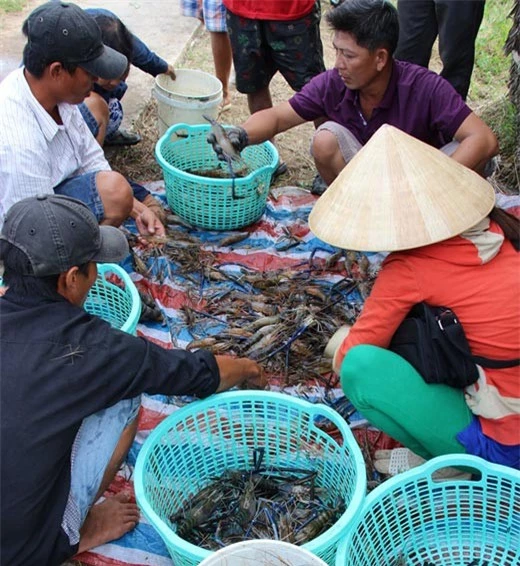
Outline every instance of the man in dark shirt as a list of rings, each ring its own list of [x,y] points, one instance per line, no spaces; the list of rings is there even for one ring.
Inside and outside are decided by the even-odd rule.
[[[390,124],[426,143],[440,149],[462,164],[481,173],[490,159],[499,151],[496,137],[487,125],[475,115],[449,83],[438,75],[422,67],[392,59],[399,33],[397,10],[388,1],[374,0],[349,0],[328,12],[326,17],[334,32],[333,45],[336,51],[335,67],[313,78],[288,101],[254,114],[240,127],[229,131],[230,140],[240,152],[247,144],[259,143],[300,124],[323,117],[327,120],[317,130],[312,140],[311,149],[317,169],[325,183],[323,189],[333,181],[345,165],[383,124]]]
[[[140,394],[195,395],[204,397],[245,382],[261,387],[265,382],[260,366],[251,360],[217,356],[205,351],[166,350],[148,341],[111,328],[109,324],[83,310],[82,305],[97,275],[96,262],[119,262],[129,253],[125,236],[116,227],[100,226],[86,205],[74,199],[57,195],[43,195],[18,201],[7,213],[0,237],[0,258],[4,261],[7,292],[0,299],[0,342],[1,354],[0,403],[1,419],[0,454],[2,461],[0,481],[1,513],[1,552],[3,565],[58,565],[76,553],[120,537],[134,527],[139,517],[138,508],[123,495],[111,497],[95,505],[113,478],[133,440],[136,429]]]

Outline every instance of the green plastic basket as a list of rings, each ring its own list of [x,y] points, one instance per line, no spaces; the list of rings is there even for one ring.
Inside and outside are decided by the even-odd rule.
[[[510,468],[491,464],[475,456],[461,455],[450,455],[436,458],[419,467],[390,479],[379,486],[368,495],[361,512],[351,526],[347,537],[338,548],[336,566],[421,566],[432,563],[436,566],[466,566],[470,564],[481,566],[512,566],[520,564],[520,473]],[[476,472],[480,479],[463,481],[457,480],[438,481],[431,477],[434,472],[447,466],[464,467]]]
[[[220,168],[228,174],[228,163],[218,160],[211,146],[206,140],[210,126],[204,125],[175,124],[169,128],[156,144],[155,152],[156,158],[163,171],[167,201],[171,209],[194,226],[212,230],[231,230],[251,224],[260,218],[264,212],[272,176],[278,164],[278,153],[273,143],[267,142],[245,148],[241,155],[250,173],[244,177],[234,179],[234,193],[236,198],[233,198],[233,181],[229,178],[210,178],[193,174],[188,171],[205,171]],[[182,133],[182,137],[177,137],[177,132]]]
[[[302,547],[333,565],[337,546],[361,507],[366,489],[366,472],[361,452],[346,422],[336,412],[322,404],[313,404],[281,393],[244,391],[216,394],[205,400],[192,403],[176,411],[162,422],[150,435],[141,448],[135,467],[134,480],[136,499],[144,515],[162,537],[176,566],[190,566],[198,564],[213,553],[179,538],[169,520],[170,516],[184,507],[189,499],[226,470],[252,468],[252,451],[257,448],[265,448],[264,465],[305,467],[317,470],[317,484],[329,493],[331,502],[340,496],[348,507],[333,526]],[[341,437],[341,444],[316,425],[316,419],[324,417],[336,426]]]
[[[91,314],[96,315],[108,322],[114,327],[135,336],[137,324],[141,313],[141,301],[135,285],[125,270],[116,264],[97,264],[98,276],[88,295],[83,308]],[[109,275],[115,275],[120,282],[120,286],[108,280]]]

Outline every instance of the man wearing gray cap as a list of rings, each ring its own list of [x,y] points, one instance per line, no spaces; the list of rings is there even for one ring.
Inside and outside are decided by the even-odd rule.
[[[0,474],[1,541],[2,563],[9,566],[34,564],[58,565],[75,554],[119,537],[134,527],[139,518],[138,508],[123,493],[95,505],[114,477],[134,438],[141,393],[206,396],[246,382],[252,387],[265,385],[260,365],[248,359],[214,355],[206,351],[166,350],[148,341],[111,328],[108,323],[88,313],[81,307],[97,275],[96,262],[119,262],[128,254],[126,238],[116,227],[100,226],[86,205],[77,200],[57,195],[42,195],[17,202],[8,211],[0,236],[0,258],[4,260],[7,291],[0,299],[0,410],[1,414],[0,445],[2,464]]]
[[[49,2],[35,9],[24,22],[23,31],[27,37],[23,58],[24,66],[14,71],[0,83],[0,158],[0,227],[9,208],[21,199],[43,193],[64,194],[81,200],[86,203],[101,224],[118,226],[129,216],[133,217],[141,234],[164,234],[164,228],[154,213],[146,206],[134,198],[131,186],[122,175],[111,170],[102,150],[88,129],[77,106],[90,93],[97,78],[115,79],[124,75],[129,64],[125,56],[103,44],[100,30],[93,18],[76,5],[59,2]]]

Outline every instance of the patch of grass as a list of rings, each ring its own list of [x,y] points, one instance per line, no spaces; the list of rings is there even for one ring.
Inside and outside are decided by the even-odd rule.
[[[470,90],[470,96],[473,101],[490,100],[496,97],[496,94],[505,92],[509,75],[510,57],[506,57],[503,48],[513,21],[508,17],[513,5],[513,0],[494,0],[486,2],[484,17],[476,40],[475,63]]]
[[[24,0],[0,0],[0,13],[8,13],[21,11],[24,7],[26,3]]]
[[[500,149],[501,154],[512,155],[517,147],[518,139],[518,125],[516,117],[516,109],[507,96],[504,96],[492,105],[483,109],[481,117],[490,127],[495,133],[499,141]]]
[[[489,125],[496,135],[499,143],[500,151],[500,165],[498,170],[493,179],[493,183],[500,192],[511,193],[518,193],[520,189],[520,165],[517,161],[515,154],[517,150],[518,141],[520,133],[518,124],[517,111],[507,95],[505,95],[490,104],[482,108],[480,115],[484,122]]]

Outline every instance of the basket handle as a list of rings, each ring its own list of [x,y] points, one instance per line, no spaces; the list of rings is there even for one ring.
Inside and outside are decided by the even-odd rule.
[[[187,132],[185,136],[184,133],[182,137],[189,137],[193,133],[203,130],[210,130],[206,126],[202,124],[198,125],[189,124],[185,123],[177,123],[168,127],[166,131],[163,135],[158,141],[157,144],[159,144],[164,140],[169,141],[171,136],[179,131]]]
[[[415,468],[410,470],[405,474],[417,474],[423,476],[429,476],[430,481],[437,483],[432,477],[435,472],[447,467],[452,467],[463,468],[473,473],[477,473],[481,475],[482,479],[486,477],[491,473],[496,473],[500,475],[515,473],[513,469],[500,465],[491,463],[477,456],[466,454],[451,454],[436,457]],[[404,474],[395,477],[403,478]],[[520,480],[520,474],[518,476]]]

